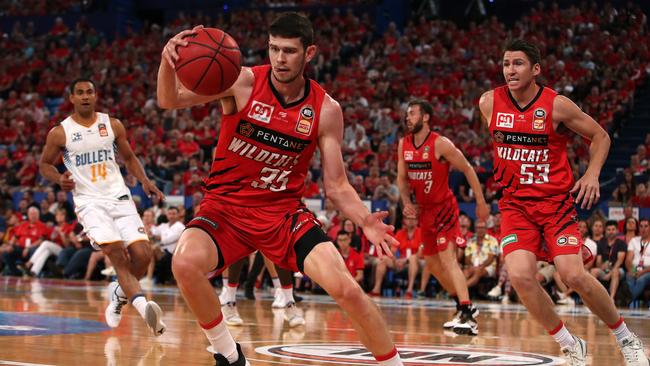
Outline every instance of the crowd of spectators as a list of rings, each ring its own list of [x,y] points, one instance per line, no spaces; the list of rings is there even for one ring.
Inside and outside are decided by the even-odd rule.
[[[633,2],[621,8],[584,3],[561,9],[555,4],[541,3],[509,28],[495,17],[462,27],[450,21],[413,16],[401,31],[392,22],[383,34],[376,33],[374,19],[367,13],[357,14],[350,10],[310,8],[319,54],[306,71],[343,105],[345,128],[342,148],[351,183],[363,199],[385,200],[393,223],[402,226],[398,191],[395,182],[397,140],[403,135],[404,105],[412,96],[426,99],[434,105],[433,128],[453,140],[479,173],[489,202],[497,199],[499,188],[492,178],[491,145],[487,131],[482,127],[476,102],[482,93],[501,83],[501,46],[508,37],[525,37],[540,45],[544,57],[540,82],[570,97],[609,131],[633,108],[635,90],[644,83],[650,70],[647,18]],[[73,25],[57,19],[47,34],[37,34],[33,23],[17,23],[0,42],[5,56],[0,67],[0,193],[5,214],[2,249],[4,268],[9,273],[42,273],[42,256],[53,255],[66,261],[55,262],[63,271],[77,252],[87,248],[65,195],[39,175],[37,164],[47,131],[72,112],[66,96],[66,85],[77,76],[88,75],[98,84],[98,109],[124,121],[133,150],[166,195],[192,196],[193,207],[177,212],[185,223],[200,201],[202,181],[208,171],[221,120],[220,107],[217,103],[176,111],[163,111],[157,107],[155,94],[157,69],[164,40],[197,24],[222,27],[239,42],[245,65],[262,64],[266,58],[266,25],[275,15],[274,11],[246,10],[211,17],[203,13],[182,14],[163,26],[145,20],[141,31],[128,30],[122,37],[112,39],[97,31],[83,16]],[[413,296],[421,264],[417,248],[394,248],[400,259],[390,264],[372,258],[372,250],[352,223],[336,222],[336,211],[326,205],[325,215],[331,238],[345,240],[345,232],[350,235],[350,249],[365,255],[365,285],[378,293],[385,287],[382,272],[408,271],[404,292]],[[501,283],[498,255],[491,243],[498,238],[498,213],[488,223],[476,223],[478,235],[461,257],[469,282],[479,284],[486,276]],[[647,179],[650,134],[632,157],[623,182],[613,194],[613,202],[650,207]],[[575,176],[585,172],[589,145],[577,135],[567,149]],[[46,232],[21,239],[13,229],[36,224],[29,218],[31,207],[40,209],[40,220],[48,222]],[[307,197],[323,196],[319,155],[315,155],[307,181]],[[473,193],[461,178],[452,184],[460,202],[473,202]],[[141,210],[151,206],[156,218],[167,211],[157,202],[137,202]],[[69,277],[94,277],[86,266]],[[132,175],[125,180],[135,193],[139,187]],[[414,230],[405,221],[406,239],[413,240]],[[427,290],[428,274],[424,271],[419,290]],[[87,249],[88,263],[102,262]],[[461,223],[471,240],[471,223]],[[15,192],[22,192],[22,198],[14,205]],[[36,203],[33,192],[47,198]],[[167,255],[163,249],[157,253],[161,260]],[[73,0],[60,6],[75,6]]]

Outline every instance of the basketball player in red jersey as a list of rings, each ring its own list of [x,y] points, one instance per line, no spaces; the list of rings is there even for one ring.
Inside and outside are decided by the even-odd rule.
[[[181,292],[211,344],[218,365],[247,365],[245,357],[222,321],[219,301],[207,278],[259,248],[272,261],[287,269],[303,272],[325,289],[348,314],[363,343],[382,365],[403,365],[380,311],[351,276],[336,248],[323,232],[313,214],[301,203],[308,167],[316,146],[321,150],[326,194],[344,214],[362,227],[366,237],[384,253],[390,253],[390,246],[399,244],[389,234],[393,227],[383,224],[388,212],[370,214],[347,179],[341,154],[343,119],[341,108],[315,81],[304,78],[305,65],[316,55],[311,22],[297,13],[283,13],[274,20],[269,29],[269,65],[244,68],[233,86],[219,95],[199,96],[182,87],[176,78],[173,66],[178,57],[175,48],[187,46],[184,37],[192,34],[192,30],[183,31],[171,39],[163,49],[157,84],[158,102],[162,108],[183,108],[220,100],[224,114],[211,173],[206,182],[206,194],[200,209],[180,239],[173,260],[173,270]]]
[[[606,323],[615,335],[627,365],[649,365],[640,339],[629,330],[603,286],[583,269],[583,259],[590,254],[582,254],[583,243],[578,228],[574,203],[581,204],[581,208],[590,208],[599,198],[599,174],[608,152],[610,141],[608,135],[591,117],[584,113],[569,99],[536,83],[535,79],[540,73],[540,51],[535,45],[523,40],[514,40],[508,44],[503,55],[503,74],[507,84],[483,94],[479,102],[481,112],[487,123],[494,140],[494,176],[503,188],[503,197],[499,202],[502,215],[501,244],[510,278],[522,302],[537,321],[541,323],[560,345],[569,365],[585,365],[587,350],[585,341],[571,334],[555,312],[552,300],[535,279],[537,259],[553,261],[563,281],[577,292],[591,311]],[[570,138],[566,133],[570,130],[591,140],[589,165],[585,173],[575,184],[567,158],[566,145]],[[572,196],[577,193],[575,201]]]
[[[478,314],[478,309],[472,306],[465,277],[459,266],[456,254],[456,246],[464,247],[466,243],[461,233],[458,220],[459,212],[457,201],[448,184],[449,168],[453,167],[464,173],[476,196],[476,214],[479,219],[486,220],[489,214],[489,209],[485,201],[477,174],[463,155],[450,140],[432,131],[429,125],[433,112],[432,106],[424,100],[414,100],[409,103],[406,118],[408,134],[399,141],[398,176],[397,180],[406,216],[418,215],[424,243],[423,253],[429,270],[441,283],[456,302],[457,312],[453,320],[444,324],[444,328],[450,328],[458,334],[478,335],[477,323],[474,316]],[[417,208],[411,199],[411,189],[415,195]]]

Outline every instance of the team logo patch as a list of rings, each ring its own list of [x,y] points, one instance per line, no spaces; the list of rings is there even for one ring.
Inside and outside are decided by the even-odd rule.
[[[500,244],[502,248],[509,244],[516,243],[518,240],[518,238],[516,234],[511,234],[506,236],[502,239]]]
[[[248,122],[244,122],[239,124],[239,132],[242,136],[251,137],[252,133],[253,135],[254,130],[253,126],[249,123]]]
[[[108,132],[105,124],[103,123],[99,123],[101,124],[98,124],[99,135],[102,137],[106,137],[108,136]]]
[[[514,114],[508,113],[503,113],[499,112],[498,114],[497,112],[496,123],[496,127],[501,128],[513,128],[514,126]]]
[[[397,346],[400,356],[405,365],[480,365],[484,366],[509,365],[523,366],[528,365],[558,365],[565,364],[563,360],[555,357],[538,354],[492,349],[484,349],[465,346],[456,348],[447,346]],[[260,355],[331,364],[348,365],[359,365],[376,364],[376,360],[370,352],[362,346],[351,344],[323,343],[319,344],[294,344],[274,345],[258,347],[254,350]]]
[[[80,132],[76,132],[72,134],[71,141],[74,142],[81,141],[82,139],[82,133]]]
[[[413,151],[404,151],[404,157],[405,161],[412,161],[413,159]]]
[[[270,123],[272,114],[275,107],[258,101],[254,100],[249,111],[248,116],[253,119],[263,123]]]
[[[423,159],[427,159],[429,158],[429,154],[430,148],[429,146],[425,146],[424,149],[424,151],[422,157]]]
[[[545,109],[541,108],[538,108],[534,111],[533,116],[533,127],[532,125],[533,130],[543,131],[545,129],[546,113]]]
[[[444,237],[439,237],[437,240],[437,244],[442,245],[446,243],[446,238]]]
[[[495,142],[499,143],[503,143],[505,135],[500,131],[495,131],[494,136],[494,138]]]
[[[309,135],[311,131],[314,119],[314,111],[312,105],[307,105],[302,107],[300,111],[298,121],[295,128],[295,131],[302,134]]]
[[[569,235],[562,235],[556,240],[556,244],[559,246],[574,246],[578,245],[579,241],[578,240],[575,236]]]

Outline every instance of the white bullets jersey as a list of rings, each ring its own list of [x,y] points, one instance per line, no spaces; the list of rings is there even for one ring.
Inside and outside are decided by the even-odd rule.
[[[117,156],[117,146],[115,142],[115,135],[111,125],[109,116],[104,113],[96,113],[97,117],[95,123],[88,127],[84,127],[69,117],[60,123],[65,132],[66,140],[63,159],[67,170],[71,172],[76,187],[72,192],[76,207],[90,202],[103,201],[117,201],[120,197],[123,201],[126,194],[130,198],[130,192],[125,184],[116,160]]]

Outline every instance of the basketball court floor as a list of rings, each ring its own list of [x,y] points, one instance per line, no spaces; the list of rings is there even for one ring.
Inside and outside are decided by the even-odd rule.
[[[214,361],[206,350],[207,342],[176,287],[155,287],[146,294],[155,299],[165,312],[164,319],[168,327],[167,332],[159,338],[154,337],[133,308],[126,306],[120,327],[111,330],[104,323],[104,310],[107,303],[105,283],[76,281],[23,279],[12,277],[0,277],[0,365],[212,365]],[[453,305],[448,301],[381,299],[378,303],[386,317],[406,365],[562,365],[559,348],[518,304],[480,303],[479,337],[459,336],[442,330],[441,325],[453,315]],[[376,364],[370,354],[361,346],[351,325],[329,297],[307,295],[301,305],[307,325],[291,329],[283,321],[283,310],[271,310],[271,295],[265,293],[261,300],[253,301],[238,298],[238,307],[245,324],[241,327],[230,327],[232,334],[241,345],[252,365],[361,365]],[[557,307],[570,329],[588,341],[590,365],[623,365],[623,360],[613,338],[605,326],[584,307]],[[633,310],[623,309],[623,314],[629,326],[643,339],[647,351],[650,344],[650,311],[646,309]]]

